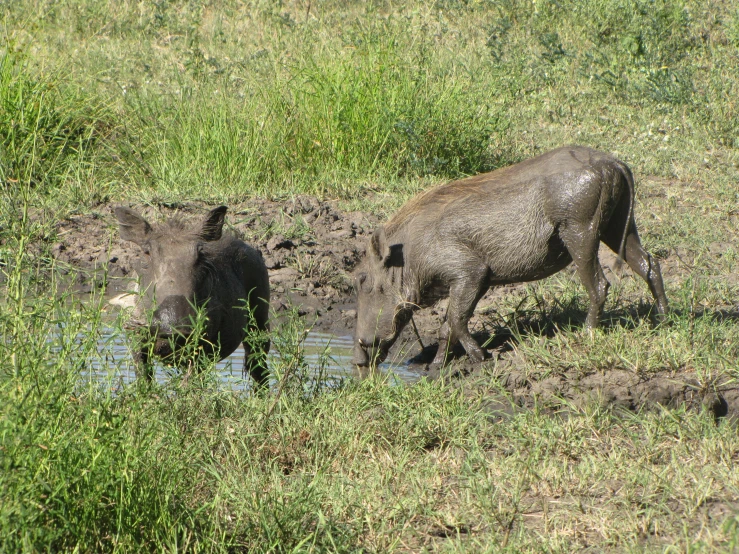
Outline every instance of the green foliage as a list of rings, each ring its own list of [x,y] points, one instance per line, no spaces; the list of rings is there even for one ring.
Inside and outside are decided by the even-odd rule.
[[[346,38],[349,44],[306,55],[279,68],[276,76],[252,86],[238,99],[214,95],[210,89],[191,90],[185,95],[169,99],[140,94],[130,101],[145,126],[142,131],[154,180],[191,197],[202,195],[202,182],[212,183],[229,194],[238,195],[238,191],[267,192],[276,183],[297,182],[298,187],[313,182],[336,193],[350,194],[342,179],[411,177],[432,174],[458,175],[491,169],[497,160],[489,144],[491,135],[505,129],[489,105],[476,105],[471,92],[451,76],[438,75],[422,51],[430,45],[421,43],[410,53],[399,45],[398,29],[378,25]]]
[[[3,54],[2,87],[3,173],[14,182],[22,176],[57,193],[54,199],[90,205],[110,197],[172,202],[184,198],[234,202],[254,194],[288,194],[299,191],[353,198],[367,187],[411,192],[416,178],[446,179],[487,170],[566,142],[582,142],[623,154],[640,169],[667,176],[675,156],[716,138],[729,149],[736,147],[736,13],[722,5],[666,0],[610,0],[606,2],[446,2],[434,10],[360,2],[341,9],[329,3],[300,5],[253,2],[247,6],[228,0],[207,3],[159,2],[137,6],[87,1],[64,4],[41,1],[4,6],[9,45]],[[681,130],[647,155],[634,138],[657,119]],[[602,117],[618,122],[615,134],[603,135]]]
[[[29,75],[26,59],[20,54],[0,51],[0,127],[3,131],[0,135],[0,184],[7,189],[20,182],[26,183],[41,196],[58,195],[61,190],[70,193],[77,202],[100,201],[102,191],[85,194],[75,188],[94,170],[93,166],[106,156],[103,145],[113,132],[108,115],[102,107],[91,103],[91,99],[77,96],[57,78],[51,77],[40,82]]]
[[[102,297],[93,293],[85,299],[61,294],[52,285],[46,296],[10,296],[0,309],[0,455],[0,551],[139,552],[143,551],[282,552],[447,550],[453,553],[494,549],[571,551],[589,545],[636,550],[674,545],[721,552],[737,542],[734,516],[703,519],[711,508],[723,515],[739,495],[739,486],[731,461],[739,446],[733,425],[716,425],[710,416],[680,409],[616,415],[597,406],[572,407],[566,417],[510,407],[489,375],[460,387],[441,381],[394,387],[381,377],[329,386],[313,377],[322,369],[308,366],[301,350],[306,324],[293,314],[279,321],[272,336],[278,355],[270,361],[276,382],[270,395],[222,391],[210,371],[149,386],[121,383],[105,348],[100,352]],[[573,363],[588,371],[605,356],[628,363],[643,347],[671,349],[680,357],[688,335],[696,338],[694,364],[704,367],[716,362],[708,317],[694,321],[676,316],[672,327],[613,329],[588,337],[574,329],[561,328],[545,349],[535,337],[520,336],[520,351],[529,363],[552,373]],[[27,283],[28,257],[3,274],[11,283]],[[674,297],[679,312],[711,292],[705,288]],[[93,362],[105,363],[110,379],[88,375]],[[548,301],[544,297],[519,305],[520,317]],[[726,321],[712,328],[734,347]],[[564,298],[574,291],[549,288],[542,292]],[[544,314],[558,325],[563,313]],[[650,366],[634,370],[648,375]]]

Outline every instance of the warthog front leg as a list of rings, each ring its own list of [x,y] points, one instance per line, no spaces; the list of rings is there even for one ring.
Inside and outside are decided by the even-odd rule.
[[[153,380],[154,374],[154,370],[153,365],[146,350],[142,348],[138,350],[134,350],[132,355],[135,366],[135,372],[137,379],[144,378],[149,382]]]
[[[267,364],[267,356],[270,346],[270,340],[266,339],[265,341],[261,341],[257,344],[253,344],[246,340],[242,343],[245,351],[245,358],[244,373],[251,375],[256,384],[256,388],[261,389],[268,386],[269,382]]]
[[[485,353],[469,332],[468,323],[478,302],[487,289],[487,267],[481,264],[471,272],[467,266],[465,274],[451,284],[450,289],[450,299],[445,320],[440,330],[439,348],[431,366],[435,368],[445,364],[449,353],[459,341],[469,357],[477,361],[485,360]]]

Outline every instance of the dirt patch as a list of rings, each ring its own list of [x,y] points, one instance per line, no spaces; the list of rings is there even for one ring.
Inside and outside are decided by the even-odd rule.
[[[232,230],[262,252],[270,274],[273,308],[278,313],[293,305],[319,330],[341,336],[353,335],[356,314],[356,298],[353,292],[351,272],[364,254],[367,237],[381,220],[370,213],[343,211],[337,204],[306,196],[300,196],[288,201],[253,200],[247,204],[229,206],[228,224]],[[525,374],[515,346],[505,333],[493,338],[487,349],[492,358],[480,365],[463,358],[455,361],[450,373],[470,381],[477,377],[494,381],[511,396],[518,407],[542,406],[553,409],[592,402],[633,410],[657,406],[676,407],[682,405],[711,412],[717,417],[739,415],[739,389],[727,381],[700,385],[692,373],[662,373],[646,376],[623,370],[614,370],[603,373],[552,375],[538,381]],[[110,204],[90,214],[73,217],[58,223],[58,242],[52,245],[51,253],[64,272],[76,268],[76,286],[83,291],[97,286],[112,292],[125,289],[134,276],[139,247],[120,239]],[[436,379],[440,374],[428,371],[428,362],[433,358],[437,345],[436,334],[446,308],[443,300],[439,305],[416,314],[414,319],[421,334],[416,338],[410,325],[405,329],[397,344],[407,347],[397,360],[423,376]],[[152,222],[175,216],[194,218],[202,216],[210,207],[202,204],[140,208],[141,213]],[[471,326],[504,295],[510,294],[524,285],[510,285],[489,291],[480,302]],[[686,256],[684,252],[671,252],[661,263],[669,272],[677,271]],[[607,249],[600,252],[608,280],[613,280],[610,268],[616,257]],[[490,404],[505,412],[507,400],[495,400]]]
[[[674,408],[685,406],[691,409],[706,410],[716,418],[739,415],[739,396],[736,384],[727,379],[713,383],[709,386],[703,385],[696,379],[694,373],[664,373],[645,376],[630,371],[616,369],[600,373],[557,376],[551,376],[539,381],[529,379],[521,371],[515,370],[515,358],[502,361],[494,371],[506,371],[499,381],[511,394],[518,405],[526,407],[537,405],[545,409],[558,410],[564,407],[581,407],[589,403],[635,411],[660,407]]]

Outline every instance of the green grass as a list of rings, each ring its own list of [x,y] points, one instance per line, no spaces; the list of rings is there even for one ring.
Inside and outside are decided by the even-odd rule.
[[[458,386],[425,380],[413,386],[391,386],[381,378],[326,388],[312,383],[299,345],[304,323],[293,317],[283,321],[274,334],[283,361],[272,364],[278,381],[287,383],[280,394],[252,395],[221,390],[212,371],[150,387],[117,384],[116,367],[109,364],[112,381],[80,378],[92,360],[104,361],[109,352],[99,350],[102,297],[76,299],[63,295],[22,299],[10,294],[1,313],[0,376],[0,548],[4,551],[112,551],[386,552],[571,551],[589,546],[618,551],[728,551],[736,546],[739,482],[733,468],[739,448],[735,424],[716,424],[710,414],[662,409],[633,414],[603,410],[595,404],[572,408],[563,418],[535,410],[518,410],[507,416],[490,399],[508,402],[489,377]],[[570,363],[568,340],[588,340],[567,329],[550,341],[551,360],[538,359],[523,347],[528,360],[556,367]],[[608,340],[635,337],[640,328],[592,338],[600,347]],[[8,274],[11,292],[24,276]],[[623,343],[625,358],[642,348]],[[646,339],[654,344],[663,333],[653,333]],[[666,332],[674,341],[680,329]]]
[[[573,404],[562,417],[539,406],[502,415],[496,408],[507,368],[492,363],[479,379],[394,386],[378,379],[335,387],[311,380],[300,342],[307,324],[293,316],[274,328],[273,343],[284,355],[272,368],[279,384],[269,395],[234,394],[219,389],[212,371],[149,388],[117,384],[119,369],[98,347],[102,333],[99,293],[79,301],[62,292],[74,273],[64,277],[48,253],[60,218],[119,202],[178,205],[185,202],[246,203],[254,196],[288,197],[302,192],[340,200],[347,208],[391,213],[413,194],[441,181],[498,167],[573,141],[615,152],[632,166],[637,180],[637,221],[647,249],[660,256],[674,314],[657,329],[649,322],[646,288],[628,275],[614,282],[606,309],[611,321],[591,337],[570,322],[584,311],[586,295],[565,273],[497,299],[494,312],[476,317],[476,331],[511,329],[516,340],[518,370],[532,381],[618,370],[644,377],[690,371],[705,390],[718,378],[737,379],[738,337],[735,314],[739,199],[739,10],[731,2],[659,0],[558,1],[314,2],[161,1],[0,1],[0,441],[0,551],[499,552],[542,551],[727,552],[739,544],[736,423],[683,407],[624,413],[592,403]],[[256,233],[298,236],[311,231],[297,221],[268,222]],[[83,378],[93,359],[110,368],[111,382]]]
[[[3,170],[6,179],[19,179],[21,167],[59,199],[71,199],[76,205],[123,198],[171,202],[185,198],[221,202],[242,200],[254,194],[287,195],[300,191],[355,199],[357,192],[395,190],[415,192],[418,176],[438,180],[487,170],[568,142],[578,142],[618,152],[638,173],[680,179],[702,179],[708,156],[714,183],[734,179],[738,145],[736,10],[720,2],[617,1],[595,4],[572,2],[437,2],[435,6],[357,3],[339,8],[329,3],[240,3],[223,0],[207,3],[169,2],[135,5],[83,0],[64,5],[41,1],[4,5],[3,95]],[[17,145],[32,136],[35,128],[45,138],[35,164],[23,165],[28,152]]]
[[[102,297],[75,299],[63,294],[34,298],[15,295],[25,276],[10,272],[8,298],[1,313],[0,374],[0,548],[4,551],[235,551],[268,552],[540,551],[566,552],[589,546],[624,551],[720,551],[735,548],[739,482],[733,467],[739,448],[735,424],[716,425],[710,414],[663,409],[636,414],[616,413],[588,404],[561,417],[534,410],[499,412],[490,399],[508,402],[488,377],[458,386],[425,380],[413,386],[391,386],[381,378],[326,388],[312,383],[299,345],[304,322],[289,316],[274,333],[281,359],[272,365],[278,381],[287,383],[281,394],[253,395],[220,390],[211,371],[151,387],[117,384],[115,366],[110,366],[112,381],[80,378],[92,360],[104,361],[109,352],[99,350]],[[551,340],[552,366],[568,364],[566,343],[580,336],[566,330]],[[638,329],[612,333],[618,339],[637,335]],[[640,349],[624,343],[625,357]],[[529,361],[542,363],[523,347]],[[608,336],[592,339],[602,346]],[[652,333],[649,342],[666,333]]]

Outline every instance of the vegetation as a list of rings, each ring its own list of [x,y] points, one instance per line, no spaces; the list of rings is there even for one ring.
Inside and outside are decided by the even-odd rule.
[[[27,178],[82,205],[123,197],[152,201],[181,201],[182,197],[232,202],[256,194],[292,194],[298,191],[354,198],[358,192],[415,188],[418,177],[447,178],[486,170],[564,143],[576,142],[616,151],[642,175],[701,179],[707,158],[715,180],[733,175],[739,129],[736,71],[739,16],[730,3],[663,0],[615,0],[604,3],[489,1],[390,4],[382,2],[240,2],[235,0],[138,2],[36,0],[4,3],[2,64],[4,180]],[[35,164],[23,165],[32,144],[38,149]]]
[[[563,417],[544,409],[513,410],[494,363],[482,379],[401,386],[382,379],[337,384],[320,379],[321,368],[307,367],[301,348],[306,323],[294,314],[275,328],[273,341],[282,354],[273,367],[278,385],[265,395],[222,391],[211,371],[149,387],[123,384],[103,342],[100,293],[81,299],[63,291],[74,274],[63,277],[48,253],[58,219],[120,200],[156,204],[243,202],[254,196],[287,197],[301,192],[339,199],[355,209],[391,212],[418,190],[443,180],[495,168],[565,143],[580,143],[615,152],[632,166],[637,179],[637,215],[644,242],[662,261],[674,314],[658,329],[648,322],[644,286],[628,278],[614,284],[607,309],[614,324],[590,336],[566,322],[585,302],[583,289],[563,273],[504,300],[479,323],[485,329],[508,329],[517,335],[519,370],[536,379],[588,371],[628,370],[646,378],[659,371],[693,371],[701,391],[736,378],[739,340],[736,321],[739,190],[739,9],[732,2],[679,0],[355,2],[186,1],[0,0],[0,416],[0,552],[71,551],[444,552],[612,550],[616,551],[723,552],[739,549],[739,482],[733,466],[739,454],[736,424],[683,406],[634,413],[603,409],[597,402],[571,406]],[[109,380],[90,377],[92,363],[108,368]]]

